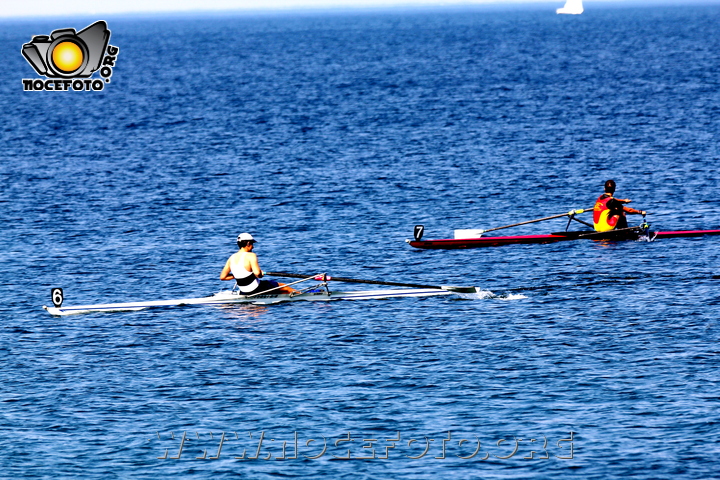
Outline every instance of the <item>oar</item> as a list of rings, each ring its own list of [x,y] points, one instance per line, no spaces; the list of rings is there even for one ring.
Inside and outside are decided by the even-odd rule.
[[[485,230],[479,230],[480,233],[484,233],[497,230],[509,228],[522,225],[544,221],[563,217],[568,216],[572,216],[583,213],[593,209],[576,209],[578,210],[573,210],[567,213],[555,215],[527,221],[522,222],[509,225],[497,227]]]
[[[331,277],[323,274],[315,277],[315,279],[320,281],[331,280],[342,282],[351,283],[373,284],[404,287],[415,288],[425,288],[440,289],[460,293],[475,293],[478,291],[473,287],[445,286],[428,285],[420,284],[394,282],[371,280],[366,280],[338,277]],[[266,275],[293,278],[307,278],[307,275],[297,274],[285,272],[262,272]]]
[[[276,287],[253,294],[246,296],[249,298],[259,295],[263,295],[269,292],[283,288],[289,286],[304,282],[305,281],[316,279],[318,275],[312,276],[299,276],[296,278],[303,278],[300,280]]]
[[[582,234],[578,235],[577,238],[588,238],[597,237],[599,238],[617,236],[624,233],[638,232],[639,234],[643,230],[642,225],[638,227],[629,227],[601,232],[594,232]]]

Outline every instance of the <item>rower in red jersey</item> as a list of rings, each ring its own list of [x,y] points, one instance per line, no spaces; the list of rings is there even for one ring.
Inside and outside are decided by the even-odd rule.
[[[609,231],[617,229],[628,228],[626,214],[637,214],[646,215],[646,211],[642,211],[624,206],[624,204],[630,203],[631,199],[618,199],[613,196],[615,191],[616,185],[615,180],[607,180],[604,185],[605,193],[598,197],[594,206],[593,213],[594,227],[596,231],[601,232]]]

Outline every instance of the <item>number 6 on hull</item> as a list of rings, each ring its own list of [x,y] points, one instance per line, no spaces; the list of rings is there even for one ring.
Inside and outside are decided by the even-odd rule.
[[[57,308],[61,307],[62,304],[64,299],[63,292],[62,288],[52,288],[51,292],[51,296],[53,305]]]

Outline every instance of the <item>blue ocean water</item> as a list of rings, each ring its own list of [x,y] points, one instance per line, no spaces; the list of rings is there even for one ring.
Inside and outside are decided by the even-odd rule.
[[[0,360],[0,476],[7,478],[401,478],[719,478],[720,247],[715,237],[615,243],[573,242],[458,251],[419,251],[405,244],[415,224],[425,224],[425,238],[448,238],[456,228],[489,228],[591,206],[609,177],[658,230],[720,228],[720,156],[719,7],[596,8],[577,16],[559,16],[550,8],[105,18],[120,50],[110,83],[100,92],[23,92],[21,79],[37,76],[20,54],[21,44],[59,28],[84,28],[98,18],[4,21],[0,33],[5,68],[0,71],[0,239]],[[214,308],[191,307],[56,318],[44,312],[52,287],[64,287],[66,305],[203,296],[229,287],[217,278],[241,231],[254,234],[262,269],[417,283],[475,285],[493,294],[476,300],[451,297]],[[566,228],[564,219],[506,230],[507,234],[548,233]]]

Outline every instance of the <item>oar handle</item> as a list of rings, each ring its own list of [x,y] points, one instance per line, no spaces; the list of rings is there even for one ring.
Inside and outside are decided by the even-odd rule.
[[[332,276],[334,277],[327,276],[327,279],[341,282],[352,283],[373,284],[393,286],[398,286],[414,288],[443,288],[439,286],[418,284],[371,280],[366,280],[338,277]],[[263,272],[267,275],[294,278],[307,278],[307,275],[297,274],[285,272]],[[319,281],[323,279],[322,274],[317,276]]]
[[[474,287],[465,287],[443,286],[408,283],[384,281],[355,279],[342,277],[331,277],[322,275],[316,279],[320,280],[324,279],[342,282],[351,283],[372,284],[403,287],[414,288],[422,288],[441,289],[451,291],[472,293],[476,291]],[[294,278],[307,278],[307,275],[297,274],[285,272],[263,272],[267,275]]]
[[[253,294],[245,296],[248,298],[254,297],[254,296],[267,294],[269,292],[281,289],[285,287],[290,286],[310,280],[317,279],[325,274],[317,274],[319,275],[310,276],[306,278],[303,276],[297,276],[297,278],[303,278],[300,280],[266,290]],[[266,274],[271,272],[262,272]]]

